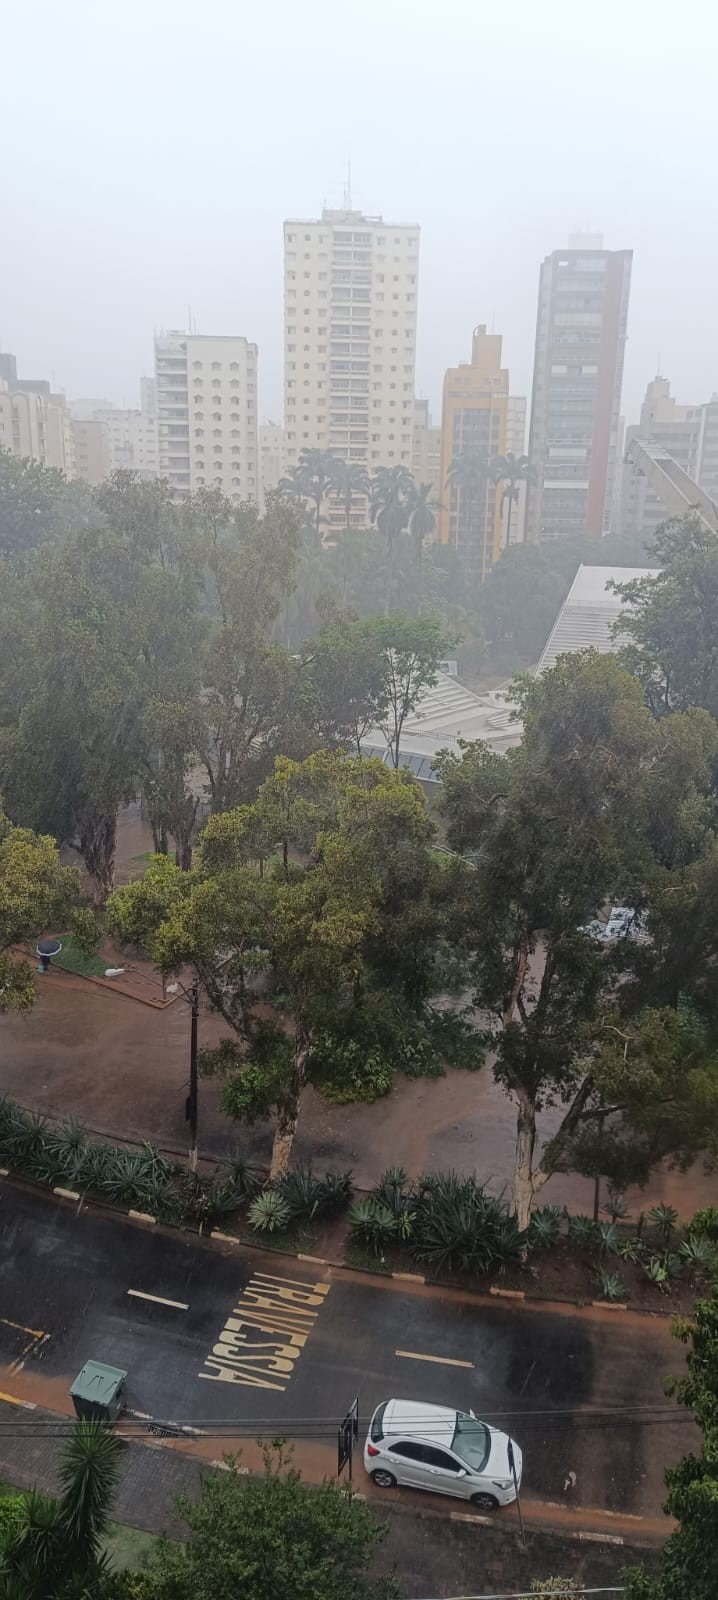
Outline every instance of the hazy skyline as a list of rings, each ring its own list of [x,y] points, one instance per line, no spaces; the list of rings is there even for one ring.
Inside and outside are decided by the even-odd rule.
[[[502,334],[513,393],[530,394],[540,259],[581,227],[604,233],[605,246],[635,251],[622,408],[628,422],[636,420],[646,384],[659,367],[682,402],[700,403],[718,389],[718,338],[715,315],[718,214],[715,203],[714,62],[718,20],[706,0],[684,0],[682,7],[644,0],[606,0],[599,10],[579,0],[508,0],[503,4],[366,0],[360,12],[321,0],[281,1],[260,13],[244,1],[212,0],[201,13],[186,0],[128,0],[115,12],[78,0],[13,12],[2,7],[4,128],[0,266],[0,348],[15,352],[21,376],[52,377],[70,398],[93,395],[138,406],[140,374],[152,371],[152,333],[186,325],[189,306],[199,333],[240,333],[259,344],[260,416],[282,420],[282,221],[341,204],[349,159],[354,206],[392,221],[421,224],[417,381],[438,422],[444,369],[469,357],[472,327],[482,321]]]

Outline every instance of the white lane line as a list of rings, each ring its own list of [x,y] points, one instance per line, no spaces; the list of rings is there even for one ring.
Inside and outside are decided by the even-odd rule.
[[[468,1369],[474,1369],[474,1362],[448,1358],[397,1349],[394,1356]]]
[[[188,1310],[190,1306],[186,1303],[178,1302],[173,1300],[133,1289],[127,1290],[128,1296],[155,1303],[175,1309]]]

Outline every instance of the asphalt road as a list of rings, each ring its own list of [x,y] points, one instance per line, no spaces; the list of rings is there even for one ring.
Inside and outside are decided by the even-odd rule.
[[[283,1435],[296,1439],[297,1459],[311,1474],[334,1470],[337,1423],[358,1393],[363,1424],[379,1401],[394,1396],[473,1408],[484,1420],[511,1431],[524,1449],[524,1495],[535,1504],[558,1502],[648,1518],[661,1512],[664,1466],[694,1444],[692,1425],[662,1395],[663,1374],[680,1369],[682,1357],[666,1321],[616,1312],[561,1311],[473,1300],[436,1288],[374,1281],[368,1277],[152,1229],[0,1184],[0,1392],[66,1410],[68,1386],[88,1358],[128,1370],[127,1403],[139,1413],[208,1430],[207,1454],[221,1456],[229,1438]]]

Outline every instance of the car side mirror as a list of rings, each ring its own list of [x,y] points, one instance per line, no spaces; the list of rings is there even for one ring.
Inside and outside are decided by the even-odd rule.
[[[457,1476],[464,1478],[463,1477],[469,1476],[468,1470],[464,1468],[460,1468]]]

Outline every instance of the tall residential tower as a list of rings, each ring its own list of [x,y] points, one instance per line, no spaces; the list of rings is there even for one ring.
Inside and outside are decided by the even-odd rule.
[[[473,329],[471,361],[447,370],[444,380],[442,413],[440,542],[464,550],[474,569],[483,581],[500,553],[502,542],[501,495],[487,468],[493,459],[506,453],[509,388],[509,371],[501,366],[502,336],[488,333],[484,324]],[[466,473],[460,477],[462,456],[466,458]],[[457,463],[457,475],[450,480],[452,462]]]
[[[303,449],[321,448],[373,471],[379,466],[403,465],[410,469],[412,460],[419,237],[419,227],[384,223],[382,218],[348,210],[324,210],[320,220],[287,220],[284,225],[284,415],[286,464],[291,468]],[[344,514],[339,507],[327,519],[343,526]],[[351,518],[357,525],[366,519],[360,506]]]
[[[541,264],[529,444],[531,474],[526,499],[526,538],[533,540],[574,534],[600,539],[609,529],[613,504],[621,393],[632,258],[632,251],[605,251],[600,236],[574,236],[566,249],[553,251]]]

